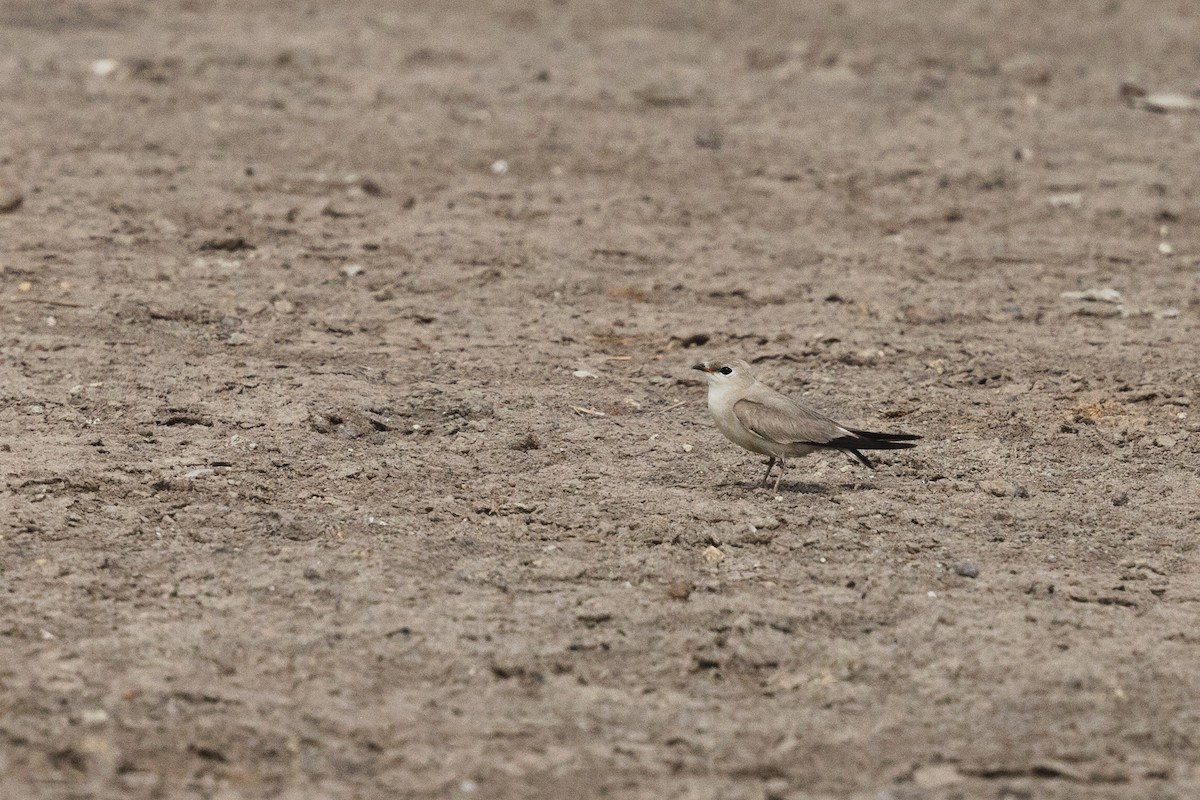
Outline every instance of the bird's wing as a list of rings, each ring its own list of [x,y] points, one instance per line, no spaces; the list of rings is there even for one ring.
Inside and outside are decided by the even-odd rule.
[[[760,437],[782,444],[799,444],[826,445],[837,439],[851,435],[849,431],[816,410],[760,385],[755,387],[733,406],[733,413],[743,426]]]

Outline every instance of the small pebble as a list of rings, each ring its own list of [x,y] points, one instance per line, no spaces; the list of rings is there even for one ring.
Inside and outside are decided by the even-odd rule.
[[[1120,304],[1123,300],[1123,296],[1119,291],[1110,287],[1106,287],[1097,289],[1095,288],[1082,291],[1072,291],[1062,292],[1060,296],[1066,300],[1078,300],[1090,302],[1101,302],[1115,304]]]
[[[0,185],[0,213],[11,213],[15,211],[22,205],[24,198],[22,194],[16,190],[8,186]]]
[[[927,791],[941,789],[964,780],[964,776],[960,774],[956,765],[952,763],[942,763],[918,767],[914,772],[912,778],[913,784],[920,789]],[[895,795],[898,797],[907,796],[905,795]]]
[[[365,194],[369,196],[376,197],[382,196],[384,192],[382,185],[376,181],[370,178],[362,178],[357,187]]]
[[[340,269],[341,274],[347,277],[353,277],[363,273],[365,268],[360,264],[352,263],[344,266]]]
[[[357,426],[351,423],[347,423],[338,427],[337,434],[340,438],[349,439],[355,439],[360,437],[363,435],[363,431]]]
[[[1127,492],[1123,491],[1112,497],[1112,505],[1116,507],[1124,506],[1128,504],[1130,498]]]
[[[1143,109],[1157,113],[1186,112],[1200,112],[1200,99],[1187,94],[1172,92],[1158,92],[1148,94],[1135,100],[1135,104]]]
[[[1052,207],[1059,208],[1070,208],[1077,209],[1081,207],[1083,203],[1083,194],[1080,192],[1070,192],[1052,195],[1048,198],[1048,202]]]
[[[984,481],[980,483],[980,488],[984,491],[996,497],[1014,497],[1023,498],[1029,496],[1028,490],[1023,486],[1001,479],[993,479],[995,480]]]
[[[87,725],[101,725],[105,723],[109,720],[109,716],[106,710],[102,709],[86,709],[81,712],[80,718],[83,723]]]
[[[496,159],[490,166],[491,172],[496,175],[505,175],[509,170],[509,165],[507,161],[503,159]]]
[[[704,552],[704,559],[711,563],[715,563],[724,560],[725,555],[719,548],[710,545]]]
[[[962,562],[956,569],[956,574],[963,577],[972,578],[977,578],[979,575],[979,569],[977,565],[971,562]]]
[[[574,377],[579,378],[596,378],[597,376],[593,373],[587,370],[579,369],[572,373]]]
[[[109,58],[94,61],[90,66],[90,71],[95,75],[101,77],[106,77],[113,74],[119,66],[116,60]]]
[[[672,599],[680,601],[685,601],[689,598],[693,588],[692,584],[685,581],[678,581],[671,584],[668,588],[667,594]]]

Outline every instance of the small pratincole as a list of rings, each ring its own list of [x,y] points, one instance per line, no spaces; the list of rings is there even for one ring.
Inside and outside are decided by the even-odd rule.
[[[807,405],[791,399],[758,381],[745,361],[735,360],[726,362],[709,361],[696,364],[693,368],[706,374],[708,408],[718,428],[729,440],[746,449],[769,457],[768,468],[761,483],[765,487],[777,460],[781,466],[772,489],[777,489],[783,474],[785,458],[803,456],[818,450],[838,450],[851,454],[864,465],[873,469],[873,463],[859,451],[912,448],[921,437],[917,435],[870,432],[845,427]]]

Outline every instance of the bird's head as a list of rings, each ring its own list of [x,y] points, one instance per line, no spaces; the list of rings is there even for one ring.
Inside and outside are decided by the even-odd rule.
[[[738,388],[747,387],[753,384],[755,379],[748,364],[742,360],[732,360],[730,361],[707,361],[695,364],[692,368],[704,373],[709,386],[715,388]]]

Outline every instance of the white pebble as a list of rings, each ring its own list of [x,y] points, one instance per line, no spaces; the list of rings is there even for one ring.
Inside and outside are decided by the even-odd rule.
[[[1179,112],[1193,112],[1200,111],[1200,100],[1187,94],[1171,92],[1160,92],[1150,94],[1138,99],[1137,105],[1147,110],[1160,113]]]
[[[118,66],[118,62],[113,59],[102,59],[92,62],[90,69],[93,74],[100,77],[106,77],[115,72]]]
[[[99,725],[109,721],[109,714],[103,709],[86,709],[81,712],[80,718],[83,723],[89,725]]]
[[[1091,302],[1102,302],[1116,304],[1121,303],[1123,299],[1122,294],[1117,290],[1110,287],[1096,288],[1081,291],[1072,291],[1062,292],[1060,296],[1066,300],[1075,300]]]
[[[503,159],[498,159],[490,165],[491,172],[496,175],[506,175],[509,169],[509,165],[507,161]]]
[[[1081,207],[1083,203],[1083,194],[1080,192],[1069,192],[1060,194],[1051,195],[1048,199],[1049,204],[1056,208],[1072,208],[1076,209]]]
[[[593,373],[587,370],[579,369],[572,373],[574,377],[579,378],[596,378],[597,376]]]
[[[180,476],[184,479],[192,479],[215,472],[212,468],[196,468]]]

